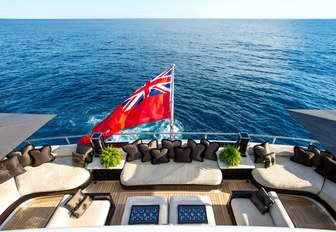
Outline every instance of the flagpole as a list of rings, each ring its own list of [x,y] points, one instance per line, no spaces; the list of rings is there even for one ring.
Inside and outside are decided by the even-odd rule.
[[[170,121],[170,137],[171,141],[173,139],[174,125],[174,72],[175,64],[172,65],[172,71],[171,84],[171,88],[170,105],[171,112]]]

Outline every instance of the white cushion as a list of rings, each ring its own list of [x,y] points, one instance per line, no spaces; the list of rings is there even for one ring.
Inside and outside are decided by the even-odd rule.
[[[166,197],[160,196],[136,196],[134,197],[128,197],[126,202],[122,219],[121,224],[122,225],[128,225],[130,215],[132,206],[135,205],[158,205],[160,206],[159,213],[159,222],[158,220],[159,225],[163,225],[168,223],[168,201]]]
[[[234,198],[231,202],[232,212],[233,210],[234,217],[238,226],[275,226],[275,224],[272,218],[270,213],[261,214],[254,204],[253,204],[249,198]]]
[[[16,185],[15,180],[16,179],[12,178],[1,184],[0,185],[0,215],[13,203],[21,197],[21,196],[18,191]]]
[[[207,185],[217,185],[221,184],[222,180],[222,174],[220,169],[219,169],[217,161],[207,160],[206,159],[202,162],[193,161],[190,163],[177,163],[172,160],[169,163],[153,165],[149,162],[142,163],[140,159],[130,162],[126,162],[123,170],[122,170],[120,179],[122,184],[127,186],[146,185],[184,184]]]
[[[284,145],[274,144],[270,144],[270,148],[271,152],[275,152],[277,156],[286,156],[288,157],[293,156],[294,148],[294,146],[290,145]],[[259,143],[249,143],[249,148],[248,146],[247,151],[250,155],[254,155],[253,147],[256,145],[261,144]]]
[[[75,188],[80,186],[90,179],[90,173],[86,169],[72,166],[72,157],[57,157],[54,161],[47,163],[41,165],[36,167],[26,167],[26,172],[23,174],[16,177],[16,179],[18,190],[21,195],[26,195],[31,193],[42,192],[56,191],[67,190]]]
[[[72,144],[70,145],[58,145],[52,146],[52,154],[56,157],[72,156],[72,152],[75,152],[77,147],[77,145],[76,144]]]
[[[326,178],[322,189],[320,193],[318,194],[320,198],[324,200],[325,202],[329,204],[329,206],[335,210],[336,212],[336,183],[333,182]]]
[[[92,203],[84,213],[78,218],[72,216],[69,210],[64,207],[66,203],[73,195],[65,195],[56,209],[46,227],[48,228],[53,227],[72,227],[95,226],[104,226],[110,209],[111,203],[107,200],[93,200]]]
[[[212,204],[210,197],[206,196],[172,196],[170,199],[169,219],[169,223],[172,224],[178,224],[178,205],[205,205],[208,223],[204,225],[216,225]],[[194,224],[197,225],[201,225],[199,224]]]
[[[276,165],[266,169],[263,167],[265,163],[258,164],[256,168],[252,171],[252,175],[255,180],[260,184],[266,187],[277,189],[293,190],[310,192],[315,194],[319,193],[323,185],[324,177],[315,172],[315,171],[312,167],[308,167],[291,161],[289,157],[276,156]]]
[[[273,191],[269,192],[268,191],[268,195],[274,200],[274,204],[270,207],[269,211],[276,226],[279,227],[287,227],[294,228],[294,225],[289,216],[282,203],[277,194]]]

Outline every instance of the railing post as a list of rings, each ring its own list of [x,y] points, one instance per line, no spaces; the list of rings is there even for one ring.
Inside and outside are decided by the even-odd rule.
[[[277,137],[274,137],[272,143],[273,144],[275,144]]]
[[[206,133],[205,135],[205,139],[207,139],[208,135]]]
[[[65,137],[65,139],[68,145],[69,143],[70,145],[70,142],[68,138],[69,137]]]

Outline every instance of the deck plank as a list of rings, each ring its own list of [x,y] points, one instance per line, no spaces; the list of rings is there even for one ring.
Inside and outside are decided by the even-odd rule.
[[[304,228],[325,229],[336,230],[336,226],[335,222],[332,218],[327,216],[325,211],[321,208],[319,203],[311,199],[306,197],[290,195],[282,194],[278,194],[280,199],[293,222],[294,226],[298,228]]]
[[[8,223],[4,226],[3,230],[25,229],[32,228],[44,228],[52,214],[62,198],[62,196],[57,197],[48,197],[34,200],[25,206],[18,210]]]

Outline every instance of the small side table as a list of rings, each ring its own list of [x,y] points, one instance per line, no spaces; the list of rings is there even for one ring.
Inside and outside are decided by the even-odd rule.
[[[240,164],[236,166],[232,166],[230,167],[228,166],[218,158],[217,162],[222,172],[223,179],[251,179],[252,177],[251,173],[255,166],[248,153],[245,153],[246,157],[242,157],[242,160]],[[220,151],[218,151],[217,154],[219,156]]]
[[[118,180],[120,179],[120,175],[125,163],[126,155],[127,154],[122,151],[121,152],[123,158],[121,162],[118,166],[109,168],[105,168],[100,162],[99,157],[93,157],[92,163],[90,163],[87,165],[87,169],[92,173],[93,179],[94,181],[101,180]]]

